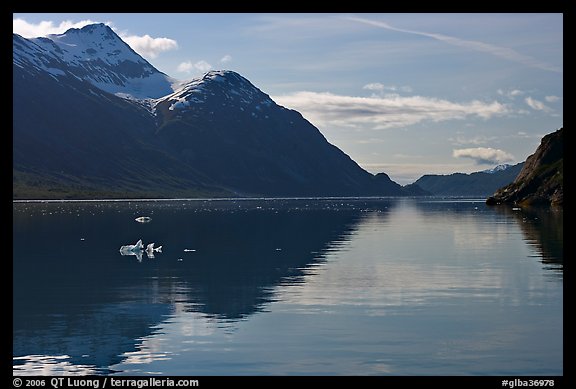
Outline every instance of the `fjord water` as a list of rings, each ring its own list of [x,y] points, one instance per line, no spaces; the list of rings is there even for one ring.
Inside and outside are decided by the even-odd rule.
[[[516,209],[485,206],[482,199],[386,199],[219,200],[26,203],[13,203],[13,374],[229,375],[563,375],[563,252],[562,211],[547,209]],[[164,247],[153,256],[120,255],[119,246],[136,243],[138,239]],[[134,221],[138,216],[151,216],[149,224]]]

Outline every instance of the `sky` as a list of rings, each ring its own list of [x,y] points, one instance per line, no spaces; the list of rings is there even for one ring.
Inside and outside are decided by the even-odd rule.
[[[217,13],[183,14],[89,13],[83,14],[13,14],[13,31],[25,37],[39,37],[96,22],[106,23],[135,50],[159,70],[176,79],[187,80],[201,76],[209,70],[232,70],[240,73],[280,105],[297,110],[321,131],[326,138],[371,173],[385,172],[395,181],[403,185],[413,182],[424,174],[468,173],[491,168],[498,164],[522,162],[535,151],[543,136],[563,126],[563,15],[558,13],[450,14],[437,13],[347,14]]]

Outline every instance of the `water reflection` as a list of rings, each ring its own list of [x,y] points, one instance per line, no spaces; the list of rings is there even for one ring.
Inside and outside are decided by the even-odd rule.
[[[176,310],[201,315],[202,320],[215,323],[242,320],[263,309],[275,299],[276,286],[302,284],[305,275],[313,273],[323,262],[326,253],[340,248],[354,232],[367,209],[385,215],[392,206],[392,202],[381,201],[373,204],[362,200],[344,204],[337,200],[301,203],[286,202],[262,202],[196,203],[14,204],[14,274],[13,349],[15,373],[38,373],[48,365],[62,373],[86,372],[111,373],[109,367],[124,360],[139,361],[167,358],[162,352],[154,349],[146,339],[155,339],[158,335],[158,324],[174,316]],[[118,254],[118,246],[139,239],[163,242],[163,255],[146,257],[141,263]],[[144,211],[154,216],[151,223],[136,223],[133,218]],[[143,345],[149,349],[148,356],[142,360]]]
[[[500,207],[487,207],[481,199],[464,199],[457,201],[453,200],[445,201],[436,200],[412,202],[409,203],[415,206],[423,216],[433,217],[436,222],[443,217],[455,230],[455,239],[460,241],[462,246],[468,249],[474,247],[481,249],[490,247],[498,241],[509,239],[509,228],[508,223],[513,221],[522,232],[526,243],[536,250],[536,255],[549,270],[560,270],[560,275],[563,268],[563,212],[562,208],[542,207],[524,207],[520,208],[504,206]],[[476,230],[472,235],[466,234],[458,235],[459,226],[477,226]],[[478,222],[480,213],[482,217],[482,223]],[[468,222],[475,219],[475,223]]]
[[[520,227],[528,244],[535,248],[538,253],[537,257],[541,258],[542,262],[547,265],[547,269],[559,270],[563,270],[563,209],[547,207],[526,207],[520,208],[500,207],[496,207],[497,211],[510,217],[514,218]]]
[[[562,374],[562,276],[562,218],[549,215],[484,206],[484,200],[370,200],[297,200],[161,202],[71,204],[15,204],[14,209],[14,374],[254,374],[486,374],[507,375]],[[151,257],[121,256],[119,246],[139,241],[162,243],[162,254]],[[133,220],[140,215],[150,215],[152,221],[143,224]],[[530,256],[541,257],[543,264]]]

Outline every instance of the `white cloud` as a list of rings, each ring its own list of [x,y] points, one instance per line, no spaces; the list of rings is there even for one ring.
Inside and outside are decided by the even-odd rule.
[[[52,34],[60,34],[71,28],[81,28],[87,25],[97,23],[99,23],[88,19],[77,22],[73,22],[69,20],[65,20],[56,25],[53,21],[40,21],[38,24],[30,23],[23,19],[17,18],[13,20],[13,33],[16,33],[26,38],[43,37]],[[104,24],[110,25],[110,21]]]
[[[194,67],[194,66],[191,61],[181,62],[177,67],[177,71],[180,72],[184,72],[188,73],[191,72]]]
[[[384,91],[386,87],[387,88],[384,84],[380,83],[370,83],[363,86],[363,89],[375,91]],[[389,86],[388,89],[390,88]]]
[[[560,97],[552,95],[553,96],[545,96],[545,100],[550,103],[556,102],[560,100]]]
[[[552,110],[550,108],[540,101],[533,98],[529,96],[530,97],[525,98],[525,101],[528,106],[535,110],[548,112]]]
[[[222,64],[230,62],[232,60],[232,56],[227,54],[225,55],[220,59],[220,63],[222,63]]]
[[[357,17],[346,17],[347,20],[355,21],[361,23],[370,25],[389,30],[428,37],[452,45],[466,48],[467,49],[485,53],[511,61],[519,63],[531,67],[558,73],[562,73],[562,69],[558,66],[541,61],[535,58],[518,52],[512,49],[482,42],[470,40],[466,40],[451,36],[440,34],[399,28],[392,26],[385,22]]]
[[[120,35],[123,40],[135,51],[147,58],[156,58],[161,52],[178,49],[177,41],[164,37],[154,38],[147,34],[142,36],[132,35]]]
[[[298,110],[314,124],[320,126],[335,126],[350,127],[365,126],[375,129],[400,128],[415,124],[424,121],[431,121],[436,122],[473,117],[488,119],[495,116],[502,116],[509,112],[508,108],[504,105],[495,101],[487,103],[476,100],[464,103],[458,103],[445,100],[420,96],[404,97],[397,95],[387,95],[383,97],[359,97],[335,95],[330,93],[320,93],[303,91],[287,95],[273,97],[275,101],[287,107]]]
[[[188,61],[180,63],[177,68],[177,71],[185,73],[191,73],[192,71],[204,73],[207,72],[212,69],[212,65],[211,65],[207,62],[203,60],[201,60],[194,63],[191,62],[193,61]]]
[[[384,93],[385,91],[396,92],[400,91],[401,92],[408,92],[406,93],[412,92],[412,88],[409,86],[404,86],[386,85],[377,82],[375,83],[371,83],[364,85],[362,89],[369,90],[380,93]]]
[[[455,145],[482,145],[491,142],[495,141],[498,137],[490,136],[479,135],[472,137],[467,138],[459,134],[458,136],[447,139]]]
[[[178,45],[176,41],[172,39],[163,37],[155,38],[147,34],[142,36],[135,35],[131,35],[125,32],[120,32],[113,26],[111,22],[104,22],[109,26],[135,51],[143,56],[151,59],[155,58],[162,52],[177,49]],[[99,22],[93,21],[88,19],[77,22],[73,22],[69,20],[63,21],[56,25],[53,21],[42,21],[36,24],[30,23],[23,19],[18,18],[13,20],[13,32],[28,38],[38,37],[53,34],[60,34],[65,32],[71,28],[81,28],[87,25]]]
[[[501,163],[514,161],[514,156],[502,150],[498,149],[482,147],[477,148],[455,149],[453,151],[453,157],[458,158],[468,158],[474,160],[478,164],[501,164]]]
[[[515,97],[523,95],[525,92],[521,90],[517,89],[507,90],[498,89],[497,92],[498,94],[506,97],[510,99],[514,99]]]

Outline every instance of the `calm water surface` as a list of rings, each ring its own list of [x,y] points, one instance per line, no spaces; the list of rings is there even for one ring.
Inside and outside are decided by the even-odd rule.
[[[220,375],[563,375],[563,215],[561,211],[485,207],[483,200],[399,199],[377,199],[83,202],[51,203],[13,203],[13,374]],[[160,253],[121,256],[119,246],[137,243],[138,239],[164,247]],[[149,224],[134,221],[137,216],[151,216]]]

